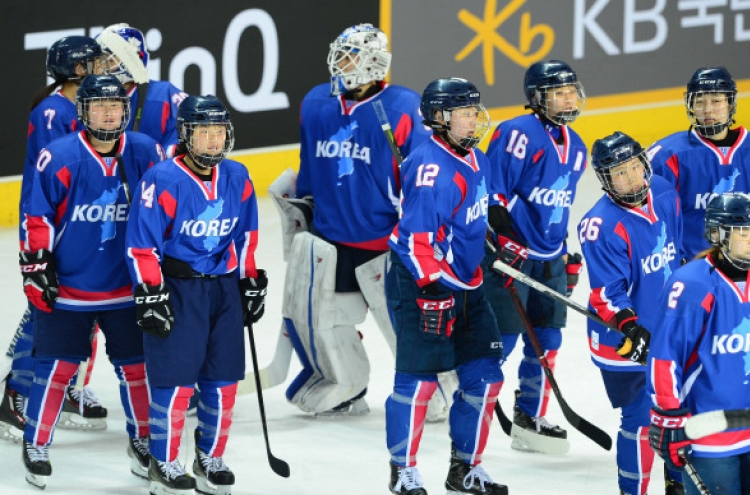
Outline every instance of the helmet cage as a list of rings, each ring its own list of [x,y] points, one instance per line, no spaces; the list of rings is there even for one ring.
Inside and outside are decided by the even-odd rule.
[[[330,45],[327,61],[329,72],[331,76],[331,95],[336,96],[371,82],[384,80],[390,67],[392,55],[388,51],[388,41],[385,33],[369,24],[360,24],[349,28],[336,38]]]
[[[446,108],[442,109],[442,114],[443,118],[446,123],[444,127],[446,134],[451,140],[455,144],[467,151],[477,146],[483,140],[490,130],[491,124],[489,114],[483,104],[479,103],[470,106],[462,107]],[[474,109],[476,112],[475,122],[472,129],[455,126],[451,123],[455,112],[462,109]]]
[[[229,152],[233,149],[235,140],[233,124],[228,121],[223,122],[205,121],[200,122],[181,122],[179,128],[179,140],[185,144],[188,154],[196,165],[202,168],[207,169],[212,168],[222,162]],[[223,147],[220,152],[216,154],[202,153],[198,152],[195,147],[192,139],[201,127],[218,126],[225,126],[226,133]]]
[[[607,166],[594,167],[595,172],[605,192],[617,202],[633,206],[641,205],[645,200],[649,192],[653,176],[653,171],[645,150],[634,155],[632,154],[621,160],[613,163]],[[618,166],[627,163],[635,157],[644,168],[643,180],[643,185],[639,190],[628,193],[622,193],[618,191],[614,184],[615,180],[612,176],[612,170]],[[632,171],[628,170],[627,175],[632,184]]]
[[[711,198],[706,209],[704,232],[704,236],[711,246],[720,248],[723,255],[732,265],[741,270],[750,270],[750,250],[741,248],[732,241],[733,233],[746,235],[750,234],[750,196],[742,193],[725,193]],[[750,244],[750,236],[746,242]]]
[[[702,136],[709,137],[719,134],[729,127],[734,121],[734,117],[736,109],[736,89],[734,92],[730,91],[704,91],[686,92],[684,95],[685,106],[687,115],[692,127]],[[696,115],[696,104],[700,104],[698,98],[718,94],[724,94],[727,100],[727,115],[718,115],[714,117],[717,121],[711,124],[701,124]]]
[[[103,96],[101,97],[93,97],[77,98],[76,105],[79,120],[83,123],[86,129],[91,136],[102,142],[111,142],[117,140],[126,131],[130,116],[130,99],[126,96]],[[115,129],[102,129],[95,127],[92,121],[90,112],[92,104],[108,101],[119,101],[123,107],[122,117],[119,126]]]
[[[585,107],[586,101],[585,91],[579,80],[571,83],[537,87],[534,92],[534,96],[530,103],[530,107],[536,110],[553,123],[557,125],[564,125],[573,123],[582,112]],[[574,108],[570,110],[555,111],[554,106],[554,97],[549,96],[554,90],[566,86],[574,86],[577,94]]]
[[[741,226],[737,225],[723,225],[718,228],[711,228],[710,235],[714,238],[718,238],[718,244],[724,257],[734,266],[740,270],[746,270],[750,269],[750,250],[746,244],[750,244],[750,224]],[[735,245],[733,238],[736,235],[742,235],[746,238],[738,242],[745,245],[743,250],[739,245]]]

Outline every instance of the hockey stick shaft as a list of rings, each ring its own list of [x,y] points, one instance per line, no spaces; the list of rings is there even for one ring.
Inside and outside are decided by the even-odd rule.
[[[252,325],[248,325],[248,332],[256,386],[258,401],[263,433],[267,450],[267,455],[270,467],[278,475],[285,478],[290,476],[290,469],[288,464],[284,461],[274,456],[271,452],[266,418],[258,365],[257,355]]]
[[[373,107],[379,122],[389,144],[391,151],[396,162],[399,168],[403,160],[403,159],[395,139],[391,126],[389,122],[384,108],[382,103],[379,99],[373,102]]]
[[[549,383],[551,388],[557,399],[563,413],[566,419],[571,425],[600,446],[606,450],[610,450],[612,446],[612,439],[608,434],[596,426],[586,420],[573,411],[563,397],[552,371],[545,357],[543,348],[523,306],[516,288],[511,284],[508,288],[515,308],[524,325],[527,334]]]
[[[683,448],[678,450],[678,455],[684,464],[684,470],[698,490],[701,495],[711,495],[707,487],[695,469],[691,461],[687,457]]]
[[[687,421],[685,428],[685,433],[688,438],[693,439],[697,439],[722,432],[727,430],[739,428],[750,428],[750,409],[737,409],[735,410],[720,410],[701,413],[691,417]]]
[[[503,431],[507,435],[511,435],[512,426],[512,422],[505,414],[498,400],[497,400],[494,407],[495,413]]]
[[[262,389],[268,389],[284,383],[287,376],[293,350],[291,341],[286,333],[284,324],[282,323],[274,355],[270,364],[258,372]],[[255,378],[255,373],[248,372],[238,385],[237,395],[245,395],[256,392],[257,388]]]

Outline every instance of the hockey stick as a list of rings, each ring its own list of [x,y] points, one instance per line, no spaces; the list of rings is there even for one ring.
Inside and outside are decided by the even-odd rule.
[[[690,439],[697,439],[722,432],[728,430],[738,428],[750,428],[750,409],[737,409],[735,410],[720,410],[697,414],[688,419],[685,426],[685,434]]]
[[[550,297],[585,316],[590,319],[609,329],[622,333],[617,327],[607,322],[583,306],[549,287],[548,287],[511,266],[498,260],[493,263],[492,268],[497,271],[501,272],[526,285]],[[620,355],[627,354],[632,348],[633,342],[627,337],[620,350]],[[496,248],[487,240],[487,245],[496,253]]]
[[[399,168],[403,160],[403,159],[397,144],[381,100],[377,100],[372,103],[378,120],[390,146],[391,151],[396,162]]]
[[[286,333],[284,324],[282,323],[278,339],[274,356],[270,364],[265,368],[255,373],[246,373],[244,379],[238,383],[237,395],[245,395],[257,392],[256,377],[256,373],[260,380],[261,386],[264,390],[284,383],[286,379],[292,355],[293,347],[290,339]]]
[[[274,456],[271,451],[270,447],[266,417],[259,371],[257,362],[257,356],[252,325],[247,325],[254,372],[259,408],[262,426],[267,452],[268,461],[271,468],[277,475],[287,478],[290,476],[290,469],[288,464],[284,461]]]
[[[515,308],[524,325],[527,334],[549,383],[557,399],[563,413],[568,422],[579,431],[606,450],[610,450],[612,446],[612,441],[610,436],[605,432],[580,416],[572,410],[563,397],[549,364],[544,356],[544,351],[542,348],[537,335],[522,304],[516,288],[511,284],[508,288]]]
[[[693,465],[686,455],[684,449],[678,449],[678,456],[684,464],[684,469],[698,490],[701,495],[711,495],[707,487],[701,478],[698,474]]]

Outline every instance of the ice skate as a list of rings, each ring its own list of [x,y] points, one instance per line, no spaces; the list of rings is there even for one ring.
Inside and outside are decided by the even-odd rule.
[[[364,397],[367,391],[366,388],[365,390],[353,398],[343,402],[337,406],[327,411],[315,413],[315,417],[321,417],[362,416],[368,414],[370,411],[369,407]]]
[[[196,487],[196,480],[187,473],[177,460],[170,462],[165,462],[159,461],[150,455],[149,475],[150,483],[149,489],[150,495],[186,495],[193,494]]]
[[[458,457],[455,452],[455,448],[453,448],[451,458],[449,472],[445,483],[445,487],[448,495],[459,495],[463,494],[482,495],[508,495],[508,490],[507,486],[495,483],[490,476],[486,473],[481,465],[470,466]]]
[[[149,437],[144,437],[142,438],[129,438],[128,444],[126,452],[131,459],[130,468],[133,475],[146,479],[149,479]]]
[[[25,441],[23,443],[23,460],[27,471],[25,480],[29,483],[41,489],[45,489],[47,479],[52,473],[52,467],[49,459],[48,446],[36,446]]]
[[[516,402],[514,406],[514,414],[511,432],[512,444],[513,449],[530,452],[561,455],[567,453],[570,447],[567,437],[567,432],[558,426],[550,424],[544,417],[532,417],[523,412],[518,405],[518,397],[521,391],[516,391]]]
[[[107,415],[107,409],[101,405],[91,389],[85,386],[82,391],[77,389],[71,384],[66,390],[66,395],[59,421],[57,427],[64,429],[81,430],[104,430],[108,427],[106,421]]]
[[[391,475],[390,476],[389,489],[393,494],[400,495],[427,495],[427,491],[424,489],[424,485],[417,467],[399,467],[390,462]]]
[[[197,437],[196,440],[196,455],[192,469],[195,476],[196,486],[196,492],[211,495],[231,495],[231,487],[235,482],[235,476],[229,468],[223,461],[222,457],[211,457],[200,450],[197,446]]]
[[[25,425],[24,413],[25,407],[25,398],[13,390],[9,388],[6,381],[4,394],[0,403],[0,439],[16,443],[21,443],[23,432]]]

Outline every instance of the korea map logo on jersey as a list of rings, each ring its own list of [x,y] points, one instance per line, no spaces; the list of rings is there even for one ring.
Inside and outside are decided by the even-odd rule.
[[[719,182],[714,188],[712,192],[715,194],[719,195],[724,193],[733,191],[735,186],[736,180],[740,173],[739,170],[735,169],[732,174],[732,175],[726,178],[722,178]]]
[[[558,201],[555,201],[553,210],[548,223],[548,226],[545,232],[549,232],[549,229],[552,224],[558,224],[562,222],[564,217],[565,206]],[[569,185],[570,175],[570,171],[567,174],[557,179],[550,188],[551,191],[565,191]],[[560,197],[559,193],[556,197]]]
[[[115,218],[107,215],[102,215],[102,221],[100,239],[100,244],[103,244],[107,241],[114,239],[116,236],[116,229]],[[105,190],[100,197],[93,201],[91,205],[97,205],[105,209],[107,205],[115,205],[118,195],[120,185],[119,185],[113,189]],[[98,249],[102,250],[104,249],[101,245]]]
[[[370,163],[370,148],[365,146],[360,146],[353,138],[354,131],[359,127],[357,121],[352,121],[351,124],[341,128],[332,136],[327,140],[317,141],[315,156],[327,158],[337,158],[337,177],[340,179],[354,172],[354,159],[364,161],[368,166]],[[341,185],[340,181],[337,185]]]
[[[202,221],[209,225],[210,225],[211,221],[216,219],[221,215],[223,208],[223,199],[219,199],[213,204],[208,206],[202,213],[198,215],[198,222]],[[211,251],[218,245],[219,239],[218,233],[208,228],[205,239],[203,241],[203,246],[207,251]],[[216,234],[218,235],[212,235],[212,232]]]

